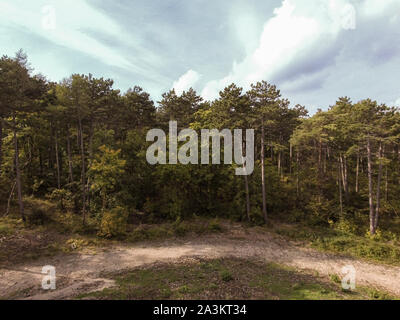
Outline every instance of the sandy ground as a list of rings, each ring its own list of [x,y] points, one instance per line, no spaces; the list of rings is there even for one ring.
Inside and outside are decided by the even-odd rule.
[[[118,272],[157,262],[173,262],[186,257],[198,257],[209,258],[228,257],[255,258],[270,262],[274,262],[294,267],[300,269],[317,271],[319,275],[326,276],[333,274],[341,275],[341,271],[344,266],[351,265],[355,267],[357,285],[369,286],[385,290],[400,297],[400,267],[380,265],[341,256],[322,253],[283,239],[271,234],[246,234],[238,229],[228,234],[215,235],[188,240],[170,240],[158,243],[146,243],[138,245],[120,245],[105,249],[93,254],[80,254],[60,255],[17,266],[10,269],[0,269],[0,297],[8,297],[14,294],[13,298],[26,299],[71,299],[84,292],[91,292],[113,286],[114,282],[103,277],[104,273]],[[41,289],[43,276],[41,272],[44,265],[51,265],[56,267],[57,289],[53,291],[45,291]]]

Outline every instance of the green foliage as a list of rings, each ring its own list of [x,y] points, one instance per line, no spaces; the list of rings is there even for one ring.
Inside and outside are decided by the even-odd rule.
[[[371,235],[368,229],[365,233],[365,237],[372,240],[379,242],[383,242],[392,241],[394,242],[398,241],[398,237],[397,235],[390,231],[383,231],[380,229],[378,229],[374,235]]]
[[[125,235],[127,226],[128,212],[124,208],[118,207],[113,209],[105,211],[102,216],[100,228],[98,235],[105,238],[111,238]]]
[[[256,83],[247,91],[233,83],[224,88],[215,101],[205,101],[192,88],[180,94],[172,90],[163,94],[158,109],[148,93],[136,85],[123,93],[113,88],[113,80],[78,74],[74,74],[57,84],[32,74],[26,55],[21,50],[14,58],[4,57],[0,58],[0,118],[1,122],[0,195],[1,202],[6,205],[11,192],[10,203],[14,210],[18,198],[16,188],[12,188],[16,179],[15,160],[19,160],[21,192],[23,198],[27,195],[56,202],[59,209],[66,213],[75,212],[69,222],[57,227],[64,229],[92,232],[106,224],[114,207],[124,208],[130,219],[139,211],[147,222],[178,221],[171,232],[175,235],[187,234],[188,220],[194,215],[200,217],[227,218],[237,221],[250,220],[251,224],[264,225],[261,163],[265,162],[266,206],[269,219],[282,218],[291,223],[303,222],[309,226],[328,227],[339,235],[356,236],[379,243],[398,242],[400,230],[382,225],[400,213],[398,148],[400,144],[400,114],[398,109],[367,99],[354,103],[348,97],[340,97],[333,106],[308,117],[305,107],[291,104],[274,84],[263,81]],[[235,174],[236,165],[148,165],[145,154],[150,144],[145,140],[148,130],[154,128],[167,129],[170,120],[177,120],[179,129],[192,128],[199,133],[201,129],[255,129],[255,171],[246,179]],[[36,224],[47,223],[54,210],[30,205],[27,199],[27,216]],[[369,215],[376,216],[380,229],[371,239],[363,236],[369,222]],[[211,231],[219,231],[219,225],[210,223]],[[87,226],[78,227],[79,217]],[[368,176],[368,161],[372,172]],[[265,154],[261,155],[262,146]],[[369,199],[373,200],[370,208]]]
[[[56,208],[53,203],[49,202],[49,201],[31,198],[27,198],[25,201],[26,203],[26,207],[29,211],[27,218],[29,223],[33,225],[42,225],[47,224],[53,220],[51,216],[54,216],[56,212]]]
[[[332,274],[330,275],[330,279],[333,283],[340,284],[341,282],[341,281],[340,277],[336,274]]]
[[[88,175],[92,180],[91,190],[99,193],[102,199],[102,209],[106,209],[111,204],[115,204],[115,199],[111,199],[111,194],[116,192],[118,187],[120,186],[120,179],[124,172],[125,160],[120,159],[121,150],[115,151],[104,146],[99,147],[100,153],[92,163],[89,170]]]
[[[73,251],[78,250],[82,248],[86,247],[89,245],[89,241],[88,241],[84,239],[79,239],[73,238],[66,241],[67,250],[69,251]]]
[[[234,280],[233,276],[229,270],[225,270],[221,271],[221,277],[222,281],[226,282],[230,282],[230,281]]]
[[[357,233],[357,225],[354,220],[352,221],[347,219],[341,218],[335,225],[334,223],[334,228],[339,231],[341,231],[350,234],[356,235]]]
[[[49,194],[49,199],[53,201],[56,201],[58,205],[58,209],[62,210],[63,211],[68,211],[73,210],[74,206],[74,199],[73,195],[71,191],[66,189],[55,189]]]
[[[391,300],[393,299],[388,293],[382,292],[376,289],[372,288],[368,289],[367,288],[367,293],[370,298],[376,300]]]
[[[312,247],[319,250],[348,255],[355,257],[381,262],[393,264],[400,264],[400,249],[397,243],[393,241],[390,237],[391,232],[383,232],[389,235],[385,240],[382,236],[382,232],[377,232],[378,238],[376,236],[371,238],[369,232],[363,233],[359,231],[354,232],[354,227],[348,226],[348,222],[340,222],[332,228],[310,225],[301,224],[289,225],[275,225],[274,230],[279,234],[297,241],[305,241],[310,242]],[[354,223],[358,230],[362,230],[363,227]]]
[[[307,214],[308,212],[307,221],[312,225],[327,225],[330,217],[334,215],[331,203],[326,199],[321,199],[315,196],[310,201],[305,207]]]
[[[210,231],[215,232],[219,232],[223,231],[223,227],[220,224],[218,220],[219,219],[215,219],[211,221],[208,227]]]
[[[1,223],[0,226],[0,237],[3,237],[8,236],[12,234],[13,234],[14,231],[9,225]]]

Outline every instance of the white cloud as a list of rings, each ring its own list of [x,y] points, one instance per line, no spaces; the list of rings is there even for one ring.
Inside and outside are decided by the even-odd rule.
[[[398,107],[400,107],[400,96],[397,100],[391,103],[390,104],[390,105]]]
[[[274,10],[274,16],[265,23],[257,49],[249,53],[241,63],[234,62],[231,72],[225,78],[209,81],[205,86],[202,92],[203,98],[211,100],[218,97],[218,92],[228,85],[233,82],[247,89],[250,84],[262,80],[269,80],[301,57],[308,56],[311,52],[311,60],[313,48],[320,49],[321,45],[328,46],[334,44],[340,32],[353,32],[357,24],[355,20],[360,15],[370,17],[376,8],[376,15],[380,14],[391,5],[400,2],[396,0],[379,1],[375,0],[369,0],[360,3],[349,0],[307,0],[283,0],[281,6]]]
[[[193,70],[189,70],[176,81],[173,83],[173,87],[178,95],[180,95],[185,91],[195,86],[198,81],[200,80],[201,76],[200,74]]]
[[[0,28],[22,28],[32,33],[42,37],[58,45],[82,52],[95,58],[108,65],[139,72],[144,70],[120,54],[113,47],[102,42],[97,39],[90,33],[103,34],[108,38],[122,42],[129,40],[124,35],[124,33],[116,23],[101,12],[96,10],[84,1],[78,0],[62,0],[54,1],[38,0],[34,1],[18,0],[9,1],[5,0],[0,0]],[[45,29],[43,23],[44,19],[48,19],[48,15],[53,11],[42,9],[54,8],[55,18],[55,24],[53,29]]]

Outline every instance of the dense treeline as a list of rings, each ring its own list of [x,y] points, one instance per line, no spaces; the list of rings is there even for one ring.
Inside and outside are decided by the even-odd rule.
[[[17,203],[22,220],[27,218],[24,204],[29,197],[50,199],[57,202],[61,210],[81,215],[84,224],[93,217],[107,226],[107,219],[120,221],[139,213],[154,219],[179,219],[196,215],[218,216],[261,223],[268,222],[269,215],[288,217],[293,220],[306,219],[323,224],[360,216],[369,218],[371,235],[377,231],[380,215],[390,216],[400,213],[400,200],[397,196],[400,191],[400,110],[367,99],[353,104],[349,98],[341,98],[327,111],[319,111],[309,118],[305,107],[298,105],[292,107],[275,86],[263,81],[253,85],[247,93],[233,84],[224,89],[216,101],[205,101],[191,89],[178,96],[174,90],[164,94],[157,108],[147,92],[136,86],[123,94],[113,87],[113,80],[75,74],[59,83],[48,82],[44,77],[32,74],[25,54],[21,51],[13,58],[4,56],[0,61],[0,200],[8,209],[13,202]],[[234,172],[235,165],[149,165],[146,160],[146,151],[150,144],[146,140],[147,130],[154,128],[167,129],[170,120],[177,120],[179,128],[208,129],[254,128],[256,133],[255,170],[251,176],[236,176]]]

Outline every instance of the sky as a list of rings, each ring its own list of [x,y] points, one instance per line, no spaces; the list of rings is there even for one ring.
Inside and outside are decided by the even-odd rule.
[[[251,83],[264,80],[276,85],[291,103],[304,105],[312,113],[319,109],[327,110],[339,97],[348,96],[355,102],[365,98],[371,98],[381,103],[400,106],[400,0],[172,0],[0,0],[0,54],[12,56],[21,48],[27,52],[32,67],[52,81],[59,81],[74,73],[92,73],[95,77],[114,78],[116,88],[124,92],[129,88],[138,85],[151,94],[153,101],[159,101],[162,94],[173,88],[179,93],[192,87],[206,100],[216,99],[222,89],[233,82],[247,90]]]

